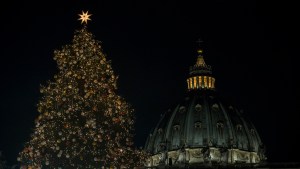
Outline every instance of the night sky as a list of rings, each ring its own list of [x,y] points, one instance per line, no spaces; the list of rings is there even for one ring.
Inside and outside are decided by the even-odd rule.
[[[182,99],[187,89],[186,81],[189,71],[189,67],[195,63],[197,56],[196,50],[198,46],[196,42],[200,37],[204,42],[204,56],[206,63],[212,66],[218,92],[225,97],[232,98],[244,111],[256,127],[267,149],[268,162],[288,162],[299,161],[300,144],[299,135],[300,122],[299,113],[299,87],[295,81],[300,77],[297,73],[299,53],[294,42],[296,30],[295,26],[299,20],[297,16],[295,4],[289,4],[285,1],[280,2],[276,1],[234,1],[216,0],[192,2],[171,0],[159,1],[148,0],[106,1],[95,0],[33,1],[13,1],[1,1],[0,52],[1,63],[0,70],[1,83],[0,120],[0,149],[10,164],[16,163],[17,153],[21,151],[24,143],[28,140],[34,126],[34,120],[38,115],[36,105],[40,97],[39,86],[53,77],[58,70],[53,57],[53,51],[71,42],[75,30],[82,27],[77,15],[83,10],[88,10],[92,14],[91,21],[88,25],[88,30],[94,34],[96,39],[102,42],[102,46],[115,72],[119,76],[118,87],[118,94],[125,98],[135,109],[136,117],[136,133],[135,142],[137,147],[143,146],[150,131],[157,123],[162,113]]]

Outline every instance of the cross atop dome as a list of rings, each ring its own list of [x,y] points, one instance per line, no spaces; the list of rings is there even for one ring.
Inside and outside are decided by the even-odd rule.
[[[199,44],[199,49],[197,51],[199,55],[203,53],[202,45],[203,41],[203,40],[199,38],[196,42]]]

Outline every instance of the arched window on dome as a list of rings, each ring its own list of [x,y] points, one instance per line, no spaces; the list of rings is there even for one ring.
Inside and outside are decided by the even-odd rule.
[[[203,139],[202,122],[200,121],[196,121],[194,122],[193,137],[193,141],[195,145],[203,145],[203,140],[201,139]]]
[[[239,132],[243,131],[242,130],[242,125],[241,124],[237,124],[236,126],[236,130]]]
[[[217,123],[217,126],[216,124],[218,132],[221,137],[223,137],[224,124],[223,120],[219,120]]]
[[[161,128],[158,129],[158,134],[162,134],[163,133],[163,129]]]
[[[181,139],[180,134],[180,126],[179,124],[175,124],[174,126],[173,124],[173,129],[171,139],[171,144],[172,146],[170,147],[174,148],[178,148],[178,147],[180,144]]]

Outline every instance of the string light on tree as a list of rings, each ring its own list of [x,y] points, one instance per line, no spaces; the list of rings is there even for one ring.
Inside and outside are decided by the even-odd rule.
[[[73,39],[72,43],[64,46],[60,49],[54,51],[54,59],[57,63],[58,68],[58,72],[51,81],[48,81],[46,85],[42,85],[40,89],[42,96],[37,106],[39,114],[35,122],[35,127],[30,140],[26,143],[22,152],[20,152],[18,160],[23,166],[35,168],[93,168],[112,167],[110,166],[132,168],[136,165],[141,164],[145,156],[144,151],[133,149],[134,123],[134,115],[133,110],[129,104],[120,96],[116,94],[118,76],[115,75],[111,65],[111,61],[107,60],[100,44],[88,30],[85,26],[79,30],[76,30]],[[85,25],[92,15],[87,12],[82,12],[79,19]]]

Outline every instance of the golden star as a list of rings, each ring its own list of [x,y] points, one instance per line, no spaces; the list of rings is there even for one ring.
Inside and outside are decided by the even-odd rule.
[[[92,14],[88,14],[88,10],[86,13],[83,11],[82,10],[82,14],[77,14],[81,17],[77,20],[81,20],[81,25],[83,23],[87,24],[88,20],[91,20],[90,17]]]

